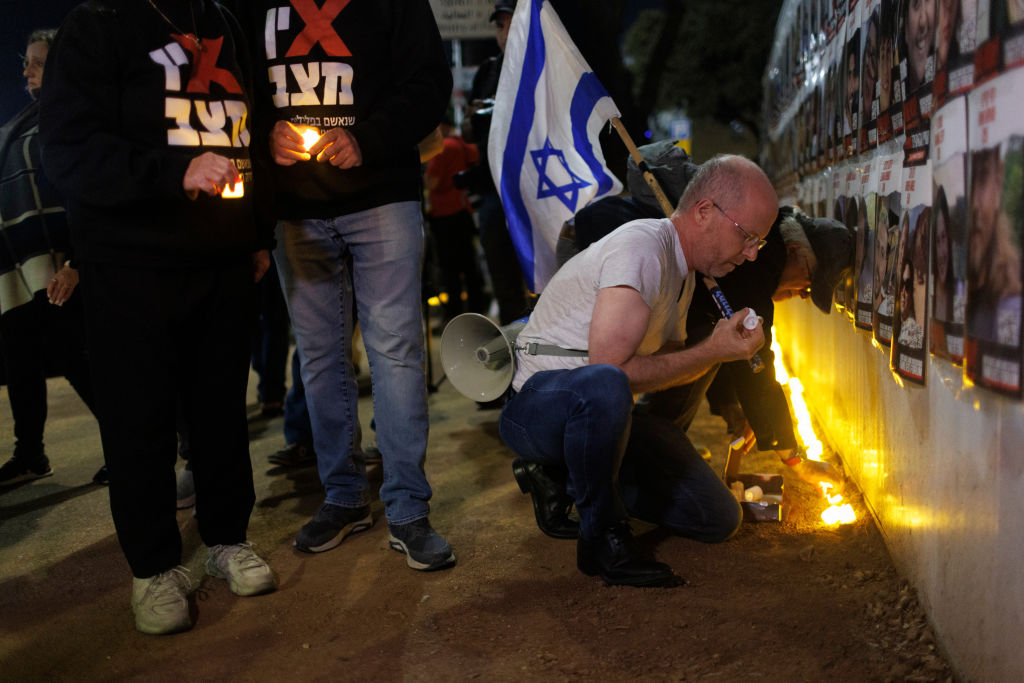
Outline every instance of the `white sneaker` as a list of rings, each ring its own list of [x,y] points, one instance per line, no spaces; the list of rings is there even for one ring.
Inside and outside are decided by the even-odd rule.
[[[180,566],[147,578],[133,578],[132,598],[131,602],[138,631],[149,634],[167,634],[187,630],[192,627],[186,596],[192,585],[188,577],[188,569]]]
[[[265,560],[254,553],[251,541],[240,544],[230,545],[216,545],[209,548],[206,568],[209,575],[227,580],[231,591],[240,596],[252,596],[274,591],[277,586],[276,576]]]

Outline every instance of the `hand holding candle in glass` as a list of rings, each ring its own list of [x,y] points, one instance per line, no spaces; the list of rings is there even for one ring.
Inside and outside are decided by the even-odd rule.
[[[320,134],[318,130],[310,127],[305,129],[302,133],[303,146],[308,152],[320,139]]]
[[[290,166],[299,161],[307,161],[312,158],[309,150],[320,138],[319,131],[315,128],[304,126],[299,126],[283,120],[275,123],[270,135],[270,141],[271,155],[275,163],[282,166]]]
[[[331,128],[322,132],[315,128],[306,126],[298,126],[287,121],[278,121],[272,130],[270,137],[272,157],[278,165],[289,166],[299,161],[315,160],[319,162],[325,162],[342,169],[351,168],[362,164],[361,150],[354,136],[345,128]]]
[[[182,186],[185,192],[190,198],[195,199],[200,192],[213,196],[219,195],[226,187],[237,185],[240,192],[241,178],[233,162],[226,157],[210,152],[206,152],[190,160],[182,181]]]
[[[244,196],[244,191],[243,182],[240,177],[239,180],[233,184],[225,185],[220,195],[224,198],[240,198]]]
[[[316,144],[308,148],[309,154],[319,162],[327,162],[336,167],[346,169],[362,165],[362,156],[360,147],[354,136],[345,128],[330,128],[322,134]]]

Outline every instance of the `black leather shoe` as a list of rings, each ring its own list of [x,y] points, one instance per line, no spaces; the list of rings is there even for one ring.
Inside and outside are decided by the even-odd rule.
[[[599,538],[592,540],[579,539],[577,557],[579,571],[591,576],[598,575],[609,585],[622,585],[642,587],[665,586],[681,583],[668,565],[658,562],[650,555],[638,547],[627,522],[623,521],[610,526]]]
[[[537,525],[548,536],[559,539],[579,539],[579,526],[577,522],[569,518],[568,514],[573,504],[573,500],[566,492],[565,478],[557,473],[554,468],[547,468],[539,464],[527,462],[517,458],[513,463],[513,473],[523,493],[529,493],[532,499]]]

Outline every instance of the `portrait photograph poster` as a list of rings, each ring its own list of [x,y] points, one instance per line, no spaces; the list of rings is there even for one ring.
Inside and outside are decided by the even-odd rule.
[[[857,235],[854,270],[857,274],[856,281],[856,299],[855,326],[861,329],[871,330],[873,317],[873,274],[875,235],[875,229],[877,220],[878,184],[881,171],[878,157],[874,157],[864,165],[861,188],[858,200],[858,231]]]
[[[970,154],[969,167],[969,195],[970,217],[968,222],[965,375],[970,382],[1015,397],[1021,396],[1021,327],[1022,307],[1021,224],[1024,219],[1024,183],[1022,179],[1022,154],[1024,146],[1024,119],[1020,114],[1020,103],[1024,93],[1024,69],[1014,69],[977,85],[968,97]]]
[[[896,261],[896,293],[893,310],[890,367],[897,376],[916,385],[924,385],[928,349],[926,337],[928,269],[931,221],[932,184],[930,163],[926,160],[915,165],[904,163],[901,199],[901,218]]]
[[[929,331],[931,353],[960,365],[963,360],[967,259],[966,244],[967,209],[966,203],[967,117],[967,101],[965,96],[959,96],[947,102],[932,115],[932,176],[933,180],[932,221],[931,313]]]
[[[874,297],[872,326],[875,341],[883,347],[888,347],[892,336],[892,322],[895,294],[896,271],[895,262],[897,254],[901,207],[902,151],[878,157],[880,168],[878,191],[875,244],[873,290]]]

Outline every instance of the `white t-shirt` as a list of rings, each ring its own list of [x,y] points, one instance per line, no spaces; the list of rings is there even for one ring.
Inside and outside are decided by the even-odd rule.
[[[569,349],[587,349],[590,324],[598,291],[607,287],[628,286],[639,292],[651,311],[646,333],[637,351],[637,355],[651,355],[671,340],[684,341],[686,316],[694,286],[694,275],[689,272],[674,225],[667,219],[641,219],[625,224],[572,258],[557,271],[544,290],[527,324],[518,336],[517,347],[533,342]],[[589,364],[589,358],[545,355],[530,355],[519,349],[513,387],[517,392],[529,377],[542,370],[569,369]]]

